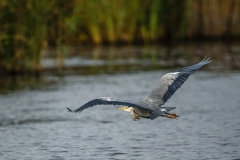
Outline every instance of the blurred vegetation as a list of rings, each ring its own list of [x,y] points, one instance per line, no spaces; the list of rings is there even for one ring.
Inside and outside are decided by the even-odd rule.
[[[240,35],[240,0],[144,0],[40,0],[0,0],[0,74],[7,73],[40,73],[42,69],[40,64],[42,56],[42,49],[56,48],[56,59],[58,62],[60,70],[67,51],[67,46],[72,46],[89,44],[93,44],[97,45],[101,44],[138,43],[148,43],[157,42],[161,40],[168,41],[190,39],[214,38],[218,39],[225,38],[238,38]]]

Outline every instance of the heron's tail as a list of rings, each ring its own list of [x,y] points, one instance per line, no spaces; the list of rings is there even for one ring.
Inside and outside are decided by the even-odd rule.
[[[68,108],[67,108],[69,112],[72,112],[72,110]]]
[[[151,111],[150,115],[150,119],[153,120],[159,116],[163,114],[163,112],[162,111],[154,110],[155,111]]]

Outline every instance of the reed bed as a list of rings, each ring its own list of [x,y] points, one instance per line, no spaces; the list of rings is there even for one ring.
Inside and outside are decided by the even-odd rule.
[[[122,43],[126,44],[137,43],[147,43],[158,42],[159,40],[174,41],[188,38],[207,38],[212,37],[219,39],[224,37],[231,38],[238,38],[240,35],[240,0],[150,0],[67,0],[61,0],[55,1],[43,0],[39,1],[33,0],[0,0],[0,73],[13,73],[40,73],[42,69],[40,64],[42,56],[42,49],[55,48],[56,52],[55,56],[60,71],[64,60],[68,55],[67,46],[90,44],[96,45],[105,44],[117,44]]]

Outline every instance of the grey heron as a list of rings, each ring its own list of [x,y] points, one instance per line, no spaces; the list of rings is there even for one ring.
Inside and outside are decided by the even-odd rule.
[[[198,69],[207,64],[213,62],[208,58],[204,58],[203,60],[196,64],[186,67],[178,69],[175,70],[162,76],[156,86],[150,93],[146,98],[138,102],[133,102],[116,98],[110,97],[103,97],[97,98],[92,100],[80,107],[74,110],[67,108],[69,112],[75,112],[75,113],[83,111],[85,109],[98,105],[119,105],[126,106],[118,109],[125,111],[130,112],[130,113],[132,120],[136,121],[140,119],[141,118],[147,118],[152,120],[160,116],[166,117],[169,118],[176,119],[180,116],[179,115],[172,113],[168,112],[170,111],[176,108],[177,107],[165,107],[161,106],[164,105],[167,101],[177,90],[188,78],[191,74],[192,74]]]

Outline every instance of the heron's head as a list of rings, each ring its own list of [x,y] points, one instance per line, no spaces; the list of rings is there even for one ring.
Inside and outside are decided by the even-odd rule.
[[[118,109],[121,110],[129,112],[132,112],[133,110],[133,108],[131,107],[126,106],[128,107],[122,107]]]

